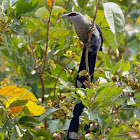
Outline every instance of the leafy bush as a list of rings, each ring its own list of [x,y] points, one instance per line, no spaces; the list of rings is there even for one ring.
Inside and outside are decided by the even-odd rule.
[[[54,2],[51,0],[43,1],[45,0],[2,0],[0,3],[0,57],[0,79],[1,83],[0,96],[0,139],[10,140],[23,139],[43,140],[52,139],[64,139],[66,135],[72,115],[73,107],[79,98],[86,107],[83,112],[80,118],[80,125],[78,139],[90,139],[95,140],[99,139],[126,140],[139,139],[140,135],[140,107],[139,103],[140,99],[140,49],[139,45],[140,31],[140,19],[139,14],[140,0],[133,1],[117,0],[112,1],[108,0],[101,1],[95,22],[99,25],[103,33],[104,40],[103,51],[98,53],[93,82],[90,89],[85,89],[75,88],[75,82],[81,56],[83,44],[78,38],[75,32],[73,25],[68,21],[61,19],[61,15],[65,12],[69,12],[73,10],[86,14],[92,20],[96,7],[96,0],[81,0],[65,1],[57,0]]]

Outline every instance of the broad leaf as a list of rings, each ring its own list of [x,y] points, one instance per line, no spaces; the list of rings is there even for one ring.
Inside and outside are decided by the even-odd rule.
[[[62,7],[58,6],[54,6],[53,8],[52,15],[56,15],[63,12],[67,12],[67,10],[66,10]]]
[[[125,23],[124,16],[121,9],[120,8],[117,4],[110,2],[106,3],[103,3],[103,4],[105,15],[106,18],[111,30],[113,33],[115,37],[116,43],[119,44],[120,37],[119,33],[120,34],[123,32]]]
[[[41,121],[47,117],[54,112],[58,110],[57,109],[52,107],[53,108],[50,108],[46,109],[46,110],[39,118],[40,122]]]
[[[116,87],[107,87],[102,90],[101,91],[99,95],[97,97],[97,101],[106,101],[111,100],[112,101],[116,99],[120,94],[122,90],[121,88],[116,88],[118,87],[114,88]]]
[[[38,3],[38,0],[18,0],[16,3],[16,13],[18,16],[22,14],[23,14],[33,11],[36,7]]]
[[[40,121],[34,117],[30,116],[24,116],[19,119],[19,123],[25,126],[30,126],[39,125],[40,123]]]
[[[35,15],[42,19],[47,18],[48,18],[49,12],[45,7],[42,7],[38,9],[37,10],[35,13]]]

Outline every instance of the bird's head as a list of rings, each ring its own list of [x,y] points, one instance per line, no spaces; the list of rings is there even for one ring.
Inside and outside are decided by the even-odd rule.
[[[72,12],[62,15],[61,19],[62,18],[68,18],[73,24],[77,22],[79,22],[83,19],[83,15],[81,13],[77,12]]]
[[[88,39],[89,28],[90,30],[91,25],[91,21],[85,16],[78,12],[72,12],[62,15],[62,18],[66,18],[68,19],[74,24],[76,32],[78,36],[83,43],[86,42],[87,38]]]

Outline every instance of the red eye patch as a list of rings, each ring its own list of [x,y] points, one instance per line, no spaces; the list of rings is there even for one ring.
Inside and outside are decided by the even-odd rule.
[[[72,13],[67,16],[76,16],[78,14],[74,13]]]

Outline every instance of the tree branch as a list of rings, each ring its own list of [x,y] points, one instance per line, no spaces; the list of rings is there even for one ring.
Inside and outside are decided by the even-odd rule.
[[[86,47],[86,53],[85,57],[86,65],[86,70],[88,73],[87,77],[88,83],[88,88],[90,88],[90,86],[91,80],[90,82],[91,78],[91,77],[89,73],[89,69],[88,60],[88,53],[89,47],[91,43],[92,31],[93,33],[92,28],[94,28],[94,23],[96,18],[97,12],[99,5],[100,0],[98,0],[98,2],[96,6],[96,9],[92,22],[91,30],[89,34],[88,43]]]

